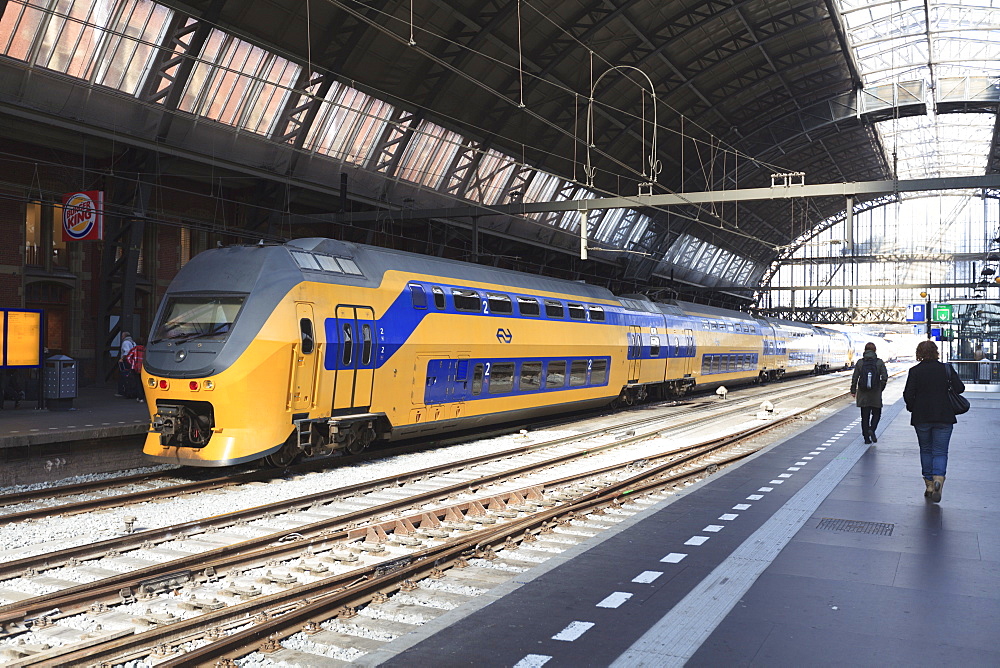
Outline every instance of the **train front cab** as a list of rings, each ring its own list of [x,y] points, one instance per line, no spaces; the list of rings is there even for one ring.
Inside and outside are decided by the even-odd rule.
[[[144,454],[155,461],[204,466],[226,466],[256,459],[287,441],[291,428],[288,411],[291,406],[310,405],[315,399],[315,357],[322,342],[308,341],[309,353],[298,333],[296,303],[283,301],[237,355],[230,337],[240,323],[235,319],[240,306],[207,308],[221,298],[209,295],[187,296],[169,296],[161,321],[176,330],[175,336],[163,335],[165,324],[156,329],[148,347],[143,377],[152,425],[144,446]],[[172,359],[179,363],[198,357],[205,358],[204,374],[170,371]],[[224,357],[233,361],[225,366],[219,360]],[[206,320],[209,310],[218,315]],[[291,374],[289,360],[296,360]]]

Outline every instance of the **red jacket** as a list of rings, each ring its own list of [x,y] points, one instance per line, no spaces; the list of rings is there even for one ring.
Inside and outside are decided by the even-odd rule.
[[[140,372],[143,364],[145,349],[143,345],[135,345],[125,356],[125,361],[133,371],[137,373]]]

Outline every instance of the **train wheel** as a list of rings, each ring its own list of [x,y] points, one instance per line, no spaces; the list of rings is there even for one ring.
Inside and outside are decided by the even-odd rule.
[[[280,449],[274,453],[265,457],[264,461],[267,466],[278,468],[284,468],[291,465],[298,457],[301,453],[295,442],[296,433],[293,433]]]
[[[356,425],[351,430],[344,448],[347,453],[353,455],[357,455],[366,449],[375,440],[375,432],[371,428],[366,426]]]

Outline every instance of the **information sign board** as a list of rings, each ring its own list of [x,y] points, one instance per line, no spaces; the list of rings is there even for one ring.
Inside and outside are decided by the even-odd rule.
[[[0,309],[0,366],[9,367],[40,367],[42,363],[42,336],[43,330],[42,311],[31,310]]]

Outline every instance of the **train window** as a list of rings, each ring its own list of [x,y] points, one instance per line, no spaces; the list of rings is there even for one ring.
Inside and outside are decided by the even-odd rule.
[[[566,361],[550,361],[547,365],[547,370],[545,383],[546,389],[560,388],[565,386]]]
[[[433,286],[432,291],[435,307],[438,309],[444,309],[446,305],[445,295],[443,289],[437,286]]]
[[[484,365],[481,363],[477,363],[474,367],[472,385],[472,392],[473,396],[481,394],[484,377]]]
[[[607,360],[602,359],[600,360],[594,360],[592,364],[591,373],[591,385],[602,385],[606,383],[607,377]]]
[[[342,365],[345,367],[350,367],[353,359],[353,335],[352,328],[350,323],[343,323],[342,328]]]
[[[660,352],[660,341],[659,336],[654,335],[650,337],[650,355],[655,358],[659,356]]]
[[[357,265],[353,260],[346,258],[336,258],[343,272],[352,275],[362,276],[363,274]]]
[[[540,389],[541,385],[542,362],[524,362],[521,366],[520,382],[519,389],[522,391],[531,391]]]
[[[717,373],[721,371],[721,355],[713,355],[711,362],[711,373]]]
[[[586,320],[586,313],[584,307],[580,304],[570,303],[566,306],[568,306],[569,317],[572,319],[582,320]]]
[[[313,325],[311,320],[307,318],[301,318],[300,323],[301,353],[305,354],[311,354],[314,349]]]
[[[362,325],[362,341],[361,364],[364,365],[369,365],[372,360],[373,341],[372,334],[372,326],[366,323]]]
[[[311,253],[296,251],[291,251],[292,256],[301,269],[319,270],[320,268],[319,264]]]
[[[599,306],[592,306],[588,307],[590,314],[590,320],[598,322],[605,321],[605,313],[603,308]]]
[[[513,307],[511,299],[508,295],[502,294],[488,293],[487,296],[488,305],[491,313],[496,314],[508,314],[513,313]]]
[[[560,301],[545,300],[545,313],[547,317],[556,318],[564,318],[564,313],[563,305]]]
[[[478,293],[472,290],[456,289],[452,289],[453,299],[456,310],[472,312],[480,312],[481,306]]]
[[[584,360],[576,360],[571,362],[570,371],[569,384],[571,387],[576,386],[584,386],[587,382],[587,373],[588,361]]]
[[[314,257],[324,271],[327,271],[337,273],[343,273],[335,258],[325,255],[315,255]]]
[[[703,375],[711,373],[711,355],[703,355],[702,372]]]
[[[714,321],[712,321],[711,326],[712,329],[718,329],[718,323]]]
[[[522,316],[536,316],[540,315],[540,309],[538,301],[533,298],[521,297],[517,297],[518,308]]]
[[[489,390],[489,394],[497,394],[510,392],[513,388],[514,371],[515,363],[497,363],[492,365],[490,373]]]
[[[411,299],[413,307],[419,309],[427,309],[427,298],[423,286],[418,284],[409,284],[409,287],[411,295]]]

